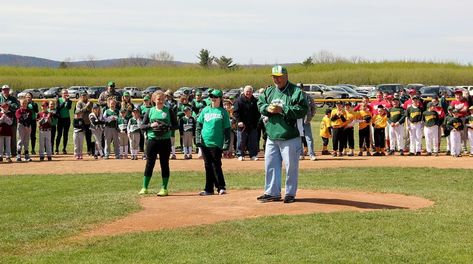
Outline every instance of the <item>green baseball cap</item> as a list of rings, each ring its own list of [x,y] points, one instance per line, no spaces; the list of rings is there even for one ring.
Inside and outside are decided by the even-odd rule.
[[[196,97],[197,95],[201,95],[203,94],[199,91],[195,93]]]
[[[143,98],[143,100],[149,100],[152,98],[148,95],[145,95]]]
[[[223,94],[221,90],[216,89],[214,90],[209,94],[216,97],[223,97]]]
[[[286,75],[288,74],[287,69],[285,66],[277,65],[272,68],[272,72],[271,75],[274,76],[281,76]]]
[[[113,81],[109,81],[107,85],[107,86],[111,87],[115,87],[115,83]]]
[[[127,91],[123,93],[123,96],[130,96],[130,93]]]

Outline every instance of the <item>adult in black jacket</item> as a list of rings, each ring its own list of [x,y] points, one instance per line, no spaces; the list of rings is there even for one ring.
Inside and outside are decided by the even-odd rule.
[[[258,160],[257,156],[259,148],[257,133],[257,127],[260,117],[257,104],[257,99],[253,95],[253,86],[247,85],[244,89],[243,94],[238,97],[233,106],[233,116],[236,120],[237,124],[237,156],[240,161],[244,160],[245,150],[248,150],[249,154],[251,160]]]

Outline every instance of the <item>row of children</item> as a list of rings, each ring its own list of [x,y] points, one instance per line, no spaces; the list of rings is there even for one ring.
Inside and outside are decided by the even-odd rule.
[[[442,109],[435,100],[428,103],[424,111],[421,106],[421,99],[417,96],[413,96],[411,105],[405,109],[401,106],[398,98],[392,98],[392,104],[389,108],[382,104],[377,104],[376,108],[370,107],[369,101],[363,101],[358,108],[353,110],[350,103],[337,102],[335,109],[327,109],[320,125],[320,133],[323,143],[323,149],[322,154],[331,154],[328,150],[329,138],[332,138],[333,156],[343,156],[348,148],[348,156],[354,156],[354,125],[358,123],[359,147],[358,156],[362,156],[365,150],[367,155],[371,155],[370,149],[373,144],[375,152],[374,156],[386,156],[386,142],[390,142],[387,154],[392,156],[397,150],[401,156],[408,150],[410,156],[421,155],[422,147],[422,137],[424,136],[427,155],[438,156],[440,145],[440,139],[443,134],[447,139],[447,154],[457,157],[461,156],[462,134],[468,135],[470,146],[470,156],[473,156],[473,107],[469,107],[470,115],[462,117],[461,111],[453,106],[449,106],[447,115],[444,114]],[[405,141],[406,129],[408,134],[409,148],[405,149]]]

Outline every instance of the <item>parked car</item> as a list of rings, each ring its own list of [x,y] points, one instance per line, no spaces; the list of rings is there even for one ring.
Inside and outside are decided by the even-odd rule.
[[[150,86],[148,87],[144,90],[142,92],[142,96],[148,95],[151,96],[155,91],[162,90],[162,88],[158,86]]]
[[[52,87],[43,93],[44,98],[55,98],[59,97],[61,92],[63,88],[64,87]]]
[[[87,92],[87,86],[72,86],[67,89],[68,90],[69,96],[70,98],[74,98],[78,99],[79,98],[81,93],[83,92]]]
[[[123,88],[124,90],[129,92],[131,97],[134,98],[142,98],[142,92],[139,88],[135,87],[125,87]]]
[[[431,98],[434,96],[440,96],[440,94],[445,92],[447,95],[447,97],[454,97],[454,93],[450,88],[443,86],[425,86],[421,88],[420,88],[419,92],[420,92],[422,98],[426,98],[430,97]]]
[[[456,88],[463,88],[468,90],[470,96],[473,96],[473,86],[464,85],[462,86],[456,86]]]
[[[365,95],[360,93],[348,86],[342,85],[338,85],[334,87],[338,87],[342,89],[349,94],[349,98],[356,99],[360,99]]]
[[[95,99],[99,98],[100,94],[107,89],[105,86],[90,86],[87,90],[87,92],[89,96],[89,98],[95,98]]]
[[[234,88],[236,89],[231,89],[226,92],[223,94],[223,98],[230,98],[232,96],[236,98],[240,96],[242,94],[243,90],[242,88]]]
[[[402,89],[404,88],[402,84],[381,84],[376,86],[376,90],[379,91],[383,92],[387,92],[391,94],[397,93]]]
[[[372,91],[376,90],[376,87],[374,86],[367,85],[364,85],[360,86],[356,89],[355,90],[360,93],[367,95],[370,91]]]
[[[298,86],[302,86],[302,89],[314,99],[347,99],[349,98],[349,94],[347,92],[336,89],[335,90],[330,87],[323,84],[298,84]],[[322,107],[325,105],[330,106],[328,107],[332,107],[336,104],[333,102],[329,102],[325,103],[316,103],[317,107]]]
[[[405,86],[405,90],[408,91],[412,89],[416,90],[418,93],[420,89],[426,85],[422,84],[409,84]]]
[[[37,89],[26,89],[21,92],[17,94],[18,99],[19,98],[22,98],[26,96],[26,93],[31,93],[34,99],[35,98],[43,98],[43,94]]]
[[[188,95],[192,93],[193,88],[191,87],[182,87],[180,88],[173,93],[173,96],[176,98],[180,97],[183,93],[184,94]]]
[[[39,88],[36,90],[39,90],[42,96],[43,99],[44,97],[44,93],[48,90],[50,89],[48,88]]]

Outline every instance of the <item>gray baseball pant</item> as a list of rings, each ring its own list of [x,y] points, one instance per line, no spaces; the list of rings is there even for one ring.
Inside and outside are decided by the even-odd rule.
[[[95,155],[98,155],[103,156],[104,154],[102,146],[102,139],[103,129],[94,129],[96,130],[92,130],[92,134],[95,142]]]
[[[10,158],[11,156],[11,137],[9,136],[0,136],[0,157],[4,157],[4,154],[6,158]]]
[[[138,153],[139,149],[140,133],[139,132],[137,133],[130,133],[129,136],[129,140],[131,151],[131,155],[135,155],[135,157]]]
[[[118,131],[116,128],[106,127],[104,129],[105,146],[104,153],[105,151],[105,156],[109,157],[111,144],[113,141],[114,149],[114,153],[116,157],[119,157],[120,154],[119,149],[119,144]]]
[[[19,125],[18,123],[17,135],[18,133],[17,139],[18,137],[17,148],[17,155],[21,155],[21,151],[23,147],[24,150],[24,154],[27,155],[29,154],[29,143],[31,131],[31,127],[27,127],[20,123]]]
[[[83,143],[85,134],[82,130],[82,132],[75,132],[73,133],[74,147],[74,154],[75,156],[79,156],[82,155],[83,151]]]
[[[50,129],[46,130],[41,130],[40,128],[39,133],[39,153],[40,157],[45,157],[45,153],[47,157],[51,157],[52,155],[51,133],[51,131]]]

